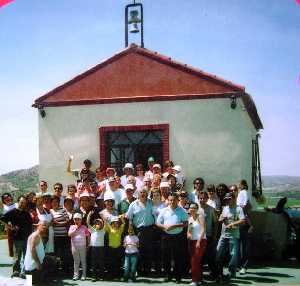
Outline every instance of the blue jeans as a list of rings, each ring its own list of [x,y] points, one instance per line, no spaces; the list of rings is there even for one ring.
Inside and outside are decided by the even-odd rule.
[[[135,277],[136,272],[137,268],[138,257],[138,253],[134,253],[130,254],[125,254],[124,269],[124,278],[126,279],[130,278],[134,279]]]
[[[228,269],[231,274],[231,276],[235,277],[238,260],[239,250],[239,239],[233,237],[227,238],[221,236],[218,242],[217,249],[216,258],[218,270],[218,276],[222,275],[223,269],[223,263],[227,248],[229,246],[230,261],[229,262]]]

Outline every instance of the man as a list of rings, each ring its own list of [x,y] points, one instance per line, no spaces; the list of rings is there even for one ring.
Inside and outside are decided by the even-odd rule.
[[[62,194],[63,190],[63,186],[62,184],[58,182],[59,183],[55,183],[53,187],[53,195],[59,198],[60,199],[59,204],[62,208],[64,204],[64,198],[65,198]]]
[[[47,188],[48,186],[46,181],[42,180],[41,180],[39,184],[40,189],[39,192],[40,193],[42,194],[47,193]]]
[[[199,178],[194,179],[193,184],[194,185],[194,189],[190,194],[189,200],[194,203],[199,204],[198,200],[198,196],[201,190],[202,191],[204,188],[205,183],[203,179],[204,178],[197,177]]]
[[[89,182],[95,180],[96,174],[91,170],[92,164],[91,160],[87,159],[86,158],[83,162],[84,167],[79,171],[78,169],[73,170],[71,169],[71,165],[73,160],[73,156],[72,154],[69,158],[67,166],[67,172],[80,179],[81,182]]]
[[[162,249],[163,263],[165,275],[165,283],[171,280],[174,275],[177,284],[181,282],[184,266],[182,262],[183,250],[182,246],[184,239],[185,234],[183,230],[187,227],[188,221],[188,215],[182,208],[178,206],[178,196],[174,193],[170,193],[168,197],[169,205],[161,211],[157,219],[156,225],[163,231],[162,240]],[[174,261],[174,265],[173,274],[171,271],[171,266],[172,258]]]
[[[138,199],[131,203],[125,216],[134,227],[136,229],[136,233],[139,239],[140,262],[139,265],[140,272],[146,275],[148,274],[151,268],[153,248],[152,249],[153,237],[153,232],[154,218],[152,208],[152,201],[148,197],[147,189],[142,188],[139,192]]]
[[[12,236],[14,249],[14,253],[13,272],[12,277],[16,277],[25,278],[24,259],[25,254],[26,250],[26,246],[27,240],[32,231],[32,221],[31,217],[29,213],[26,209],[27,205],[27,201],[24,196],[20,196],[17,201],[18,203],[16,208],[8,212],[3,216],[2,215],[1,219],[5,224],[6,228],[12,230]]]
[[[133,175],[134,171],[134,169],[133,164],[129,163],[126,163],[123,169],[124,174],[125,175],[121,176],[121,184],[124,188],[126,184],[130,182],[128,182],[128,177],[132,175]]]
[[[216,259],[215,261],[216,255],[216,240],[218,227],[218,223],[216,213],[214,208],[207,204],[208,198],[208,194],[204,191],[200,191],[198,198],[200,205],[200,207],[204,210],[205,216],[206,234],[207,240],[207,244],[203,261],[207,261],[210,272],[209,279],[214,281],[217,277],[217,272]]]
[[[145,172],[145,176],[151,178],[149,179],[153,180],[153,166],[155,162],[154,158],[153,157],[149,157],[148,160],[148,164],[149,170]]]
[[[116,178],[114,177],[109,177],[108,180],[109,186],[109,190],[106,190],[105,194],[109,194],[114,198],[115,204],[115,209],[117,209],[119,203],[126,197],[125,192],[123,189],[119,189],[117,186],[116,182]]]
[[[170,188],[169,183],[164,181],[160,183],[160,188],[161,198],[162,202],[164,202],[167,206],[168,202],[168,197],[170,192]]]
[[[55,270],[53,267],[55,263],[50,263],[51,259],[46,259],[44,247],[43,242],[43,237],[47,236],[48,230],[48,223],[42,220],[38,223],[36,231],[31,234],[28,238],[26,253],[24,261],[25,269],[27,274],[32,275],[32,284],[36,286],[39,282],[41,286],[45,284],[42,282],[48,282],[49,278],[47,274],[52,270],[53,273]]]
[[[217,253],[216,257],[218,270],[218,279],[221,280],[223,279],[222,272],[223,274],[223,262],[226,251],[227,246],[229,245],[230,259],[228,268],[229,272],[228,278],[235,278],[238,260],[239,239],[240,235],[239,226],[245,223],[245,217],[242,208],[236,205],[236,202],[231,193],[227,193],[224,197],[224,203],[225,205],[221,214],[219,218],[219,222],[222,222],[222,226],[221,235],[217,247]]]
[[[134,201],[135,201],[135,197],[133,196],[134,192],[134,186],[131,184],[127,184],[125,187],[126,198],[123,199],[118,205],[118,212],[120,215],[125,214],[128,210],[130,204]]]

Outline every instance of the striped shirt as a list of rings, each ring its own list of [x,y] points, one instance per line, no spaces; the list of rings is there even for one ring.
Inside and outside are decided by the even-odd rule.
[[[53,221],[59,223],[65,223],[67,222],[69,218],[68,215],[65,210],[61,207],[60,207],[56,210],[52,209],[50,210],[53,217]],[[55,222],[53,226],[54,232],[54,236],[57,237],[67,236],[68,234],[68,229],[67,225],[55,225]]]

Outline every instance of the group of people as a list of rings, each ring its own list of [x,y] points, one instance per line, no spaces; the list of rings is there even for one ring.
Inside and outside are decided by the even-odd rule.
[[[185,191],[185,179],[181,166],[174,165],[172,161],[166,161],[163,169],[151,156],[148,160],[148,169],[145,173],[142,163],[135,166],[127,162],[123,169],[123,175],[119,177],[114,168],[101,166],[93,173],[91,160],[85,159],[83,168],[77,171],[71,169],[72,159],[70,156],[66,170],[77,178],[77,183],[68,185],[65,195],[61,182],[54,184],[52,193],[48,191],[47,181],[40,181],[39,192],[20,196],[15,204],[9,192],[2,195],[2,214],[0,218],[7,228],[10,254],[15,256],[12,276],[25,277],[25,273],[33,274],[33,283],[38,283],[54,269],[73,276],[73,280],[85,280],[88,275],[95,281],[102,279],[118,279],[136,281],[136,276],[163,276],[166,282],[175,279],[176,283],[180,283],[182,278],[190,273],[192,278],[191,286],[201,285],[202,281],[202,265],[207,262],[210,273],[207,279],[218,281],[235,277],[238,267],[241,274],[245,274],[248,261],[248,236],[252,228],[248,214],[251,207],[247,192],[247,182],[242,179],[238,185],[206,185],[203,178],[199,177],[193,180],[194,189],[190,192]],[[223,263],[229,259],[228,275],[223,274]]]

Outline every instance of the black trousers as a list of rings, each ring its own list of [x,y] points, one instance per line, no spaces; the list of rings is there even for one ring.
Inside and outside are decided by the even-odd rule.
[[[163,233],[162,238],[162,256],[164,272],[164,275],[170,278],[174,277],[176,280],[180,280],[182,278],[184,267],[183,254],[184,256],[184,233],[182,232],[178,234],[169,234]],[[172,272],[172,268],[171,270],[172,261],[174,261],[174,267]]]
[[[61,266],[63,271],[66,272],[70,272],[71,268],[72,270],[73,262],[73,257],[71,251],[71,246],[70,237],[66,236],[63,236],[59,237],[54,237],[54,252],[55,256],[60,258],[61,262]]]
[[[136,229],[136,232],[139,239],[139,251],[140,255],[139,264],[138,266],[139,272],[150,272],[153,259],[153,251],[154,253],[153,246],[153,238],[154,232],[153,225],[150,226],[142,227]]]
[[[108,247],[107,252],[107,269],[109,277],[110,278],[117,278],[121,277],[122,272],[121,269],[122,265],[123,267],[124,250],[122,246],[116,248]]]
[[[216,241],[211,237],[207,237],[207,244],[203,260],[203,264],[207,263],[210,271],[210,274],[215,277],[217,276],[217,272],[216,257]]]
[[[90,248],[91,258],[91,264],[94,276],[98,276],[103,277],[104,271],[105,255],[105,251],[104,247],[97,247],[93,246]]]

